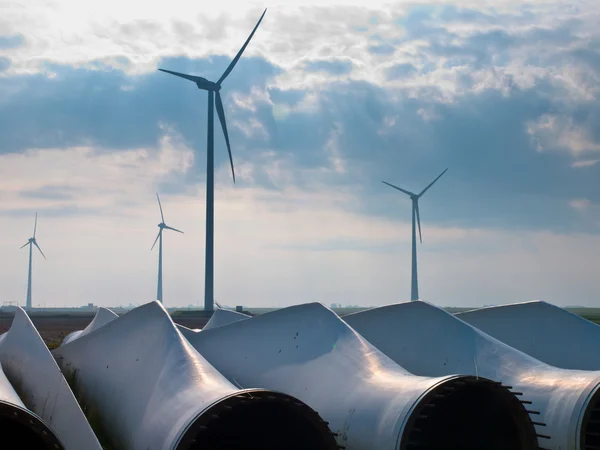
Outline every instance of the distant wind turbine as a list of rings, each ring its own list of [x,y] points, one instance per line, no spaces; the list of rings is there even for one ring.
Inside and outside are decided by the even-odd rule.
[[[234,68],[261,22],[267,10],[265,9],[258,22],[240,50],[216,83],[201,77],[163,69],[159,70],[194,82],[200,90],[208,91],[208,116],[207,149],[206,210],[206,237],[205,260],[205,289],[204,310],[213,312],[214,308],[214,184],[214,111],[216,99],[216,108],[227,146],[234,183],[235,183],[235,175],[229,139],[222,100],[220,93],[222,83]]]
[[[446,169],[437,177],[424,189],[419,194],[415,194],[389,183],[383,181],[381,182],[404,193],[410,197],[412,201],[412,262],[411,285],[411,300],[419,300],[418,286],[417,265],[416,236],[416,222],[418,225],[420,242],[422,243],[421,227],[418,201],[424,194],[448,169]]]
[[[37,242],[36,238],[37,220],[37,213],[36,211],[34,226],[33,237],[29,238],[27,243],[20,247],[21,249],[29,245],[29,255],[28,278],[27,292],[26,303],[26,310],[31,310],[32,306],[32,294],[31,290],[32,282],[32,246],[36,247],[45,259],[46,258],[40,247]]]
[[[155,240],[151,249],[152,250],[156,244],[157,241],[159,241],[159,251],[158,274],[157,299],[161,304],[163,300],[162,295],[162,236],[163,230],[172,230],[183,234],[184,232],[166,225],[160,200],[158,193],[156,194],[158,202],[161,215],[161,223],[158,224],[159,230],[158,234]]]

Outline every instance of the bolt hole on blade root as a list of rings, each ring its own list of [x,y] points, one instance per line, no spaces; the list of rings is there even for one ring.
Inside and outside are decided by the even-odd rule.
[[[539,449],[534,426],[527,412],[517,397],[506,388],[489,380],[473,377],[459,377],[442,383],[421,399],[408,421],[401,440],[400,450],[532,450]]]
[[[295,398],[285,394],[271,391],[252,391],[238,394],[227,398],[217,403],[200,415],[188,429],[177,446],[178,450],[338,450],[335,439],[327,425],[315,411]]]
[[[38,416],[16,405],[2,401],[0,401],[0,449],[13,450],[64,450],[63,446],[54,434]]]

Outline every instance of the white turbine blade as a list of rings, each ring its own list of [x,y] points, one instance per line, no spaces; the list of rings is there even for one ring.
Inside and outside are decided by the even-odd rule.
[[[488,307],[456,314],[458,318],[514,348],[550,365],[566,369],[591,370],[600,370],[600,355],[597,344],[600,340],[600,326],[567,310],[543,301],[532,301],[530,302]]]
[[[421,197],[436,181],[449,169],[445,169],[442,173],[435,178],[429,185],[418,194],[418,197]]]
[[[44,259],[48,259],[45,256],[45,255],[39,246],[37,242],[38,241],[33,241],[33,243],[37,248],[44,258]]]
[[[419,209],[418,200],[414,202],[415,207],[416,215],[419,233],[420,244],[421,242],[422,244],[422,236],[421,229],[420,216]]]
[[[82,330],[78,330],[71,333],[66,336],[63,340],[62,345],[66,344],[84,336],[100,328],[110,322],[119,317],[118,315],[109,309],[101,307],[98,307],[97,311],[93,319],[87,327]]]
[[[4,372],[0,363],[0,415],[2,418],[2,426],[3,430],[2,437],[3,442],[9,444],[18,445],[24,441],[36,441],[35,444],[45,449],[50,449],[65,450],[64,446],[53,432],[41,418],[26,407],[13,387]]]
[[[156,193],[157,198],[160,210],[161,215],[161,219],[164,224],[164,217],[162,207],[158,193]]]
[[[184,232],[182,231],[169,226],[165,226],[164,228],[170,230],[178,232],[184,234]]]
[[[156,243],[161,235],[162,231],[162,229],[160,229],[154,242],[150,250],[151,251],[152,251],[154,247],[156,244]]]
[[[33,234],[33,238],[35,238],[36,234],[37,224],[37,211],[35,214],[34,230]]]
[[[228,151],[232,173],[234,184],[235,182],[235,175],[230,144],[227,128],[223,105],[221,97],[219,92],[217,90],[216,95],[216,108],[219,119],[221,124],[225,139]]]
[[[469,448],[468,440],[481,438],[494,443],[508,430],[482,418],[481,411],[496,411],[505,420],[533,436],[533,445],[525,446],[507,444],[505,448],[535,448],[535,434],[527,413],[515,397],[506,389],[483,378],[452,376],[430,378],[414,376],[363,339],[332,311],[322,305],[313,303],[285,308],[191,335],[186,339],[227,378],[243,386],[259,385],[295,396],[319,412],[334,431],[345,430],[337,435],[338,444],[356,450],[391,449],[404,448],[404,443],[420,438],[428,441],[422,443],[422,448]],[[452,391],[457,402],[440,403],[430,409],[436,399]],[[438,422],[424,413],[433,409],[443,417],[452,418],[452,428],[442,419]],[[506,400],[516,402],[521,412],[511,413],[502,405]],[[469,392],[479,392],[483,396],[470,397]],[[420,425],[429,430],[425,436]],[[427,352],[419,356],[425,360]]]
[[[254,28],[249,36],[230,64],[222,75],[219,79],[216,84],[221,85],[221,84],[233,69],[237,63],[248,44],[256,31],[266,13],[267,9],[265,9],[263,13]]]
[[[26,243],[22,246],[19,248],[21,249],[25,247],[31,243],[29,242]]]
[[[204,330],[215,328],[237,322],[243,320],[249,319],[252,317],[245,314],[234,311],[223,309],[219,308],[214,311],[210,319],[202,329]]]
[[[382,183],[383,183],[406,194],[409,196],[411,196],[416,195],[411,192],[403,189],[387,182],[386,181],[382,181]]]
[[[573,436],[587,436],[593,426],[580,418],[590,416],[590,412],[598,406],[597,395],[593,400],[591,393],[600,389],[600,371],[581,371],[565,370],[545,364],[507,345],[476,329],[441,309],[421,301],[386,306],[344,316],[344,320],[365,338],[394,360],[416,374],[426,376],[437,376],[454,373],[483,376],[497,381],[519,393],[519,398],[525,405],[532,404],[534,408],[526,408],[537,412],[532,417],[539,427],[538,442],[540,447],[554,450],[579,447],[573,442]],[[580,349],[573,345],[569,349],[575,353]],[[537,336],[533,332],[529,339],[537,341]],[[507,327],[512,330],[510,322]]]
[[[332,434],[316,412],[289,395],[262,389],[240,390],[225,378],[197,352],[179,332],[164,307],[155,301],[138,307],[87,335],[55,349],[53,353],[61,368],[68,374],[77,373],[77,393],[84,403],[94,405],[94,412],[114,447],[125,450],[207,448],[314,448],[318,450],[332,450],[336,448]]]
[[[59,448],[67,450],[85,449],[96,450],[102,449],[68,384],[60,370],[55,360],[24,310],[18,307],[9,331],[0,336],[0,361],[7,377],[14,385],[24,405],[40,417],[58,438],[62,444]],[[2,436],[3,441],[10,447],[6,436]]]
[[[209,89],[215,85],[208,80],[202,77],[190,75],[178,72],[168,70],[164,69],[157,69],[160,71],[179,77],[195,82],[199,88],[205,89]]]

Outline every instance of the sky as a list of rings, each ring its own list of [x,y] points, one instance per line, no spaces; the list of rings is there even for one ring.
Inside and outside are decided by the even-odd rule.
[[[155,194],[160,193],[167,224],[185,232],[164,234],[164,304],[170,306],[203,305],[207,94],[189,82],[157,71],[159,67],[218,80],[267,6],[265,18],[222,90],[237,179],[233,184],[223,134],[215,123],[215,301],[227,306],[276,307],[308,302],[371,306],[410,300],[411,205],[409,197],[382,184],[381,180],[418,192],[445,168],[449,170],[419,201],[424,242],[418,246],[420,298],[437,305],[473,307],[541,299],[557,305],[600,306],[600,29],[600,10],[594,1],[446,0],[399,2],[337,0],[268,2],[222,0],[209,5],[180,0],[166,2],[49,0],[0,0],[0,295],[0,302],[25,302],[28,252],[20,248],[33,233],[34,214],[38,213],[37,241],[48,259],[33,254],[33,306],[140,305],[156,298],[157,251],[150,251],[161,221]]]

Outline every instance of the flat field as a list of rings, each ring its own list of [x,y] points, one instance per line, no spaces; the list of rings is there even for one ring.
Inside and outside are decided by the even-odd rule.
[[[57,347],[68,333],[84,329],[92,320],[95,313],[91,311],[87,312],[33,312],[29,315],[47,345],[51,348]],[[176,323],[191,328],[202,328],[206,323],[208,318],[202,315],[201,311],[192,311],[183,310],[174,312],[170,315]],[[587,308],[573,307],[565,309],[571,312],[600,325],[600,308]],[[13,321],[13,313],[0,313],[0,333],[7,331]],[[366,309],[358,308],[343,308],[333,310],[341,316]],[[265,313],[276,308],[255,308],[245,312],[252,315]],[[472,308],[453,307],[445,309],[451,313],[461,312]]]

